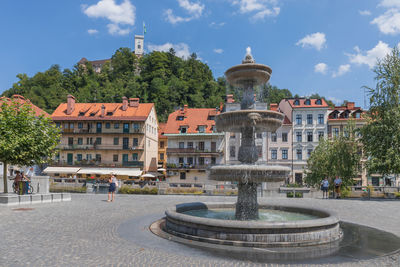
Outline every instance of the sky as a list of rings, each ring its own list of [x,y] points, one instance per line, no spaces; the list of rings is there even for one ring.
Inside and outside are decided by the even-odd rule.
[[[375,87],[373,68],[377,59],[382,58],[400,43],[400,0],[211,0],[36,0],[1,0],[0,5],[0,93],[10,88],[18,81],[17,74],[24,73],[30,75],[47,70],[53,63],[65,68],[71,68],[83,57],[94,60],[110,58],[119,47],[134,47],[134,34],[143,34],[143,23],[145,27],[145,51],[150,52],[154,50],[166,51],[173,46],[179,57],[187,57],[194,52],[201,61],[209,65],[215,77],[223,76],[227,68],[241,63],[247,47],[251,47],[252,54],[257,63],[266,64],[272,68],[271,84],[281,88],[287,88],[294,94],[305,96],[317,93],[340,105],[345,100],[356,102],[357,106],[368,108],[368,99],[363,86]]]

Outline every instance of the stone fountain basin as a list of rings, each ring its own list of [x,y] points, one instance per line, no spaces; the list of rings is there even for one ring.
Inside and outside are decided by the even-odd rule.
[[[275,111],[267,110],[241,110],[237,111],[224,112],[216,116],[216,127],[217,131],[222,132],[242,132],[246,128],[251,128],[254,126],[256,132],[274,132],[281,126],[284,119],[284,114]]]
[[[250,82],[254,86],[267,83],[270,78],[271,72],[272,74],[272,69],[266,65],[253,63],[248,63],[244,64],[240,64],[232,67],[228,69],[225,73],[226,78],[229,84],[236,86],[246,86]]]
[[[270,209],[301,213],[312,215],[318,217],[317,219],[284,222],[250,221],[226,220],[205,218],[188,215],[181,213],[189,210],[208,209],[235,208],[235,203],[206,203],[197,202],[181,204],[166,210],[166,218],[163,230],[170,234],[186,239],[215,244],[232,246],[247,247],[273,248],[302,247],[325,245],[339,242],[342,236],[342,233],[339,226],[339,220],[336,215],[322,210],[285,206],[260,205],[260,209]]]
[[[281,166],[257,165],[239,164],[237,165],[222,165],[212,166],[209,170],[209,179],[219,181],[226,181],[249,182],[277,182],[284,181],[288,177],[291,170],[289,167]]]

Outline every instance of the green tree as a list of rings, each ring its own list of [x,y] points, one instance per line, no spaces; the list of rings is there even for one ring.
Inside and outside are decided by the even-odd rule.
[[[350,121],[345,128],[345,131],[340,133],[339,136],[327,139],[322,138],[316,148],[312,153],[310,157],[307,161],[306,177],[305,179],[306,183],[312,186],[319,185],[325,177],[332,179],[336,176],[341,177],[344,185],[354,185],[353,178],[356,177],[360,169],[360,161],[361,157],[360,148],[360,144],[356,138],[359,129],[355,129],[354,122]]]
[[[370,94],[370,108],[367,114],[367,124],[361,129],[362,137],[362,141],[367,159],[367,168],[369,173],[379,173],[384,175],[389,174],[400,174],[400,96],[400,57],[398,48],[396,47],[382,60],[378,60],[376,67],[374,69],[376,84],[375,88],[366,87]]]
[[[37,116],[29,104],[22,104],[14,100],[3,98],[0,102],[0,161],[3,162],[4,170],[3,169],[4,191],[7,194],[7,164],[20,165],[29,165],[45,163],[53,157],[60,138],[59,131],[52,122],[50,118],[47,118],[42,115]]]

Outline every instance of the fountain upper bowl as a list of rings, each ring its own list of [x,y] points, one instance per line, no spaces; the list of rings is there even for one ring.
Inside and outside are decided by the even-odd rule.
[[[240,64],[232,67],[228,69],[225,73],[226,78],[228,83],[234,86],[240,86],[238,87],[247,86],[250,82],[250,85],[255,86],[267,83],[269,81],[272,71],[272,69],[266,65],[253,63],[248,63],[244,64]]]

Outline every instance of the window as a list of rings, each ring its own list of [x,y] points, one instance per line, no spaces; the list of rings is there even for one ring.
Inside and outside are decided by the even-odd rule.
[[[61,123],[57,122],[56,125],[57,128],[60,128],[61,127]]]
[[[92,155],[91,154],[87,154],[86,157],[87,162],[88,161],[92,160]]]
[[[257,133],[256,136],[256,138],[261,139],[262,137],[262,133]]]
[[[114,129],[119,129],[119,123],[114,123]]]
[[[306,105],[310,105],[311,103],[310,99],[306,99],[304,103]]]
[[[310,158],[311,154],[313,150],[314,149],[307,149],[307,157]]]
[[[129,123],[123,123],[123,133],[129,133]]]
[[[235,157],[236,155],[236,150],[235,146],[230,146],[230,157]]]
[[[138,138],[133,138],[133,146],[138,146]]]
[[[187,158],[187,162],[189,165],[193,165],[193,161],[194,163],[193,158],[194,157],[189,157]]]
[[[114,141],[113,144],[115,145],[119,145],[119,138],[118,137],[114,137]]]
[[[102,138],[101,137],[97,137],[96,139],[96,143],[97,145],[101,145],[102,141]]]
[[[313,115],[311,114],[307,114],[307,124],[312,125],[313,123]]]
[[[133,153],[132,156],[132,160],[134,161],[138,161],[138,153]]]
[[[186,178],[186,172],[180,172],[180,178],[181,180],[185,180]]]
[[[96,156],[96,162],[101,162],[101,154],[96,154],[95,158]]]
[[[319,131],[318,134],[318,140],[321,140],[324,136],[324,132],[323,131]]]
[[[271,152],[271,159],[277,159],[277,150],[276,149],[272,149]]]
[[[180,129],[180,133],[186,133],[187,132],[187,128],[185,127],[181,127]]]
[[[90,145],[92,145],[93,141],[93,140],[90,136],[90,139],[88,136],[87,140],[87,144]]]
[[[271,142],[277,142],[277,135],[274,131],[274,133],[271,133]]]
[[[179,157],[179,164],[183,164],[184,162],[184,158],[183,157]]]
[[[205,147],[204,142],[199,142],[198,145],[198,149],[202,151],[206,148]]]
[[[339,128],[333,128],[333,133],[334,137],[338,137],[339,135]]]
[[[124,162],[128,162],[128,159],[129,155],[127,154],[123,154],[122,157],[122,161]]]
[[[308,131],[307,134],[307,141],[309,142],[313,142],[313,132],[312,131]]]
[[[318,114],[318,124],[324,124],[324,115],[322,114]]]
[[[68,139],[68,145],[73,145],[73,139],[74,138],[70,137]]]
[[[215,157],[211,157],[211,164],[215,165],[216,163],[216,158]]]
[[[70,129],[74,129],[74,123],[70,123],[70,127],[69,125]]]
[[[204,165],[204,161],[205,163],[204,158],[204,157],[199,157],[199,165]]]
[[[210,115],[208,118],[208,120],[215,120],[215,116]]]
[[[355,113],[355,118],[361,118],[361,114],[362,113],[359,112]]]
[[[164,148],[164,141],[160,141],[160,148]]]
[[[184,142],[179,142],[179,149],[183,149],[184,147]]]
[[[211,130],[213,133],[216,132],[216,128],[215,125],[212,125],[211,128]]]
[[[113,157],[113,162],[118,162],[118,154],[114,154]]]
[[[322,105],[322,100],[321,99],[317,99],[315,102],[316,105]]]
[[[64,124],[64,129],[69,129],[69,124],[67,123]]]
[[[302,115],[301,114],[297,114],[296,117],[296,123],[297,125],[301,125],[302,123]]]
[[[287,149],[283,149],[282,152],[282,159],[288,159],[288,150]]]
[[[302,160],[302,150],[301,149],[297,149],[296,152],[297,160]]]
[[[164,160],[164,153],[160,153],[160,158],[159,156],[160,160]]]
[[[107,112],[106,115],[108,116],[112,116],[113,114],[113,112]]]
[[[193,148],[193,142],[188,142],[187,144],[187,148]]]
[[[77,161],[82,161],[82,154],[77,154]]]
[[[77,140],[78,145],[83,145],[83,138],[78,138],[78,142]]]
[[[200,133],[204,133],[205,131],[205,126],[203,125],[199,125],[198,128],[198,132]]]
[[[282,142],[287,142],[288,140],[288,133],[282,133]]]
[[[296,138],[297,142],[302,142],[302,133],[300,132],[296,132]]]
[[[298,99],[297,98],[294,102],[295,107],[296,106],[300,105],[300,103]]]
[[[83,124],[84,123],[80,122],[78,124],[78,129],[82,129],[83,128]]]
[[[179,121],[183,121],[184,120],[184,116],[177,116],[177,120]]]

